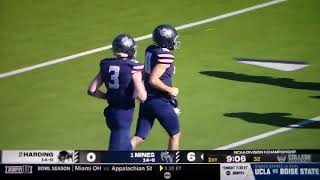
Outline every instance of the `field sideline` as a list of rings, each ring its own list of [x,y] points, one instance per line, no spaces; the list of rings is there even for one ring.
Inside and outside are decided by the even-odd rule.
[[[221,147],[241,140],[294,124],[319,115],[320,66],[319,59],[320,40],[315,37],[320,29],[317,20],[320,16],[316,7],[320,4],[315,0],[302,1],[291,0],[275,5],[191,28],[180,31],[182,44],[181,49],[175,52],[177,72],[174,83],[180,88],[179,103],[181,107],[182,149],[209,149]],[[199,19],[206,19],[267,2],[262,0],[229,1],[228,3],[220,0],[199,2],[196,7],[191,4],[198,1],[174,1],[169,9],[171,14],[151,14],[154,3],[146,1],[140,8],[129,2],[123,7],[119,7],[111,1],[107,4],[99,2],[88,3],[76,0],[71,2],[58,1],[48,3],[38,2],[33,6],[24,1],[20,7],[18,1],[4,1],[0,4],[2,8],[0,23],[3,28],[0,33],[1,46],[0,55],[0,71],[2,75],[9,71],[45,62],[40,60],[50,59],[75,52],[83,52],[93,47],[108,47],[113,36],[124,30],[136,37],[145,37],[140,34],[151,31],[154,26],[165,21],[176,26]],[[105,125],[102,113],[106,103],[89,97],[85,94],[88,83],[97,70],[100,59],[111,54],[108,50],[81,57],[76,61],[72,61],[14,76],[0,79],[1,88],[0,93],[1,149],[106,149],[109,131]],[[308,126],[299,128],[248,144],[244,144],[238,148],[319,148],[320,144],[316,139],[320,134],[318,122]],[[249,57],[253,58],[307,61],[311,66],[297,71],[285,72],[241,64],[234,61],[234,57]],[[154,130],[140,149],[165,149],[167,136],[159,123],[155,123]],[[143,50],[151,41],[138,42],[139,55],[138,60],[143,61]],[[111,9],[124,12],[115,22]],[[28,7],[30,11],[21,13],[21,7]],[[141,12],[149,13],[151,17],[141,16]],[[177,7],[183,12],[193,13],[180,13],[173,10]],[[56,13],[50,10],[51,7],[58,9]],[[135,122],[132,128],[134,133]]]

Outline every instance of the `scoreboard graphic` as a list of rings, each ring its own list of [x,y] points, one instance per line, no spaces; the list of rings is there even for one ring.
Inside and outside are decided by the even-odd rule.
[[[119,151],[75,150],[2,150],[0,153],[0,177],[18,176],[39,176],[43,177],[48,176],[66,176],[70,177],[74,176],[103,177],[117,178],[122,177],[126,178],[153,179],[181,179],[194,177],[203,179],[250,180],[277,179],[281,180],[292,179],[320,179],[320,150],[217,150],[203,151],[199,150],[193,151]]]

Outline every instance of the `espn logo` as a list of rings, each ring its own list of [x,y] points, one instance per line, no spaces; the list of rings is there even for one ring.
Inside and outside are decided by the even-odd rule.
[[[5,166],[5,173],[8,174],[32,174],[32,166],[26,165],[22,165],[24,166]]]

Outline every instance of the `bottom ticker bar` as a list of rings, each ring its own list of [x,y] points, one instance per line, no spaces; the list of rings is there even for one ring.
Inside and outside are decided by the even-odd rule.
[[[172,164],[158,165],[150,164],[144,165],[138,164],[140,165],[129,164],[125,165],[87,164],[43,164],[39,165],[31,164],[27,164],[23,165],[19,164],[1,164],[0,166],[1,172],[0,176],[5,177],[10,177],[14,176],[19,177],[33,177],[37,176],[42,177],[48,176],[53,177],[66,177],[64,176],[73,177],[80,177],[88,176],[92,177],[125,178],[135,178],[139,177],[139,180],[144,179],[184,179],[192,177],[203,177],[206,179],[220,179],[220,164],[200,164],[196,165],[190,164]]]
[[[127,179],[132,178],[141,180],[144,179],[189,179],[191,178],[208,179],[212,180],[217,179],[235,180],[242,179],[255,180],[274,179],[278,180],[295,179],[320,179],[320,163],[223,163],[219,164],[164,164],[160,165],[150,164],[37,164],[0,164],[0,177],[53,177],[57,178],[62,177],[80,177],[123,178]]]

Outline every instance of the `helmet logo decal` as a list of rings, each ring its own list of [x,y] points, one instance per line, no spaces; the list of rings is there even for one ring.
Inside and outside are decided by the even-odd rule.
[[[163,28],[161,29],[159,29],[160,34],[164,37],[169,38],[173,36],[173,31],[169,29]]]
[[[132,39],[128,38],[130,37],[124,36],[121,40],[124,46],[129,47],[131,47],[133,43]]]

